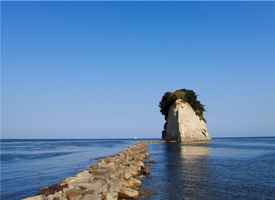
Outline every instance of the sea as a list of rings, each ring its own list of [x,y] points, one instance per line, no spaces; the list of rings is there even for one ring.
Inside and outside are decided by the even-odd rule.
[[[151,158],[155,159],[154,165],[149,167],[152,173],[141,180],[143,189],[149,196],[140,195],[139,199],[166,200],[173,199],[177,200],[184,199],[275,199],[275,137],[260,137],[258,138],[214,138],[213,141],[201,143],[155,143],[149,144],[148,150]],[[14,200],[20,199],[37,194],[42,188],[58,183],[68,177],[73,176],[96,163],[100,158],[114,155],[142,140],[125,139],[77,140],[23,140],[1,139],[1,199]],[[145,140],[160,140],[158,139],[142,139]]]

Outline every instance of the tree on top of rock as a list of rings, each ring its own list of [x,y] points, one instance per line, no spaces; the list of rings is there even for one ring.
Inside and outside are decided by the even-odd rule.
[[[186,102],[190,104],[196,114],[197,115],[201,118],[200,119],[206,122],[205,117],[204,119],[203,113],[205,110],[204,105],[201,104],[199,100],[197,100],[197,96],[195,92],[192,90],[183,89],[173,92],[167,92],[163,95],[162,99],[159,104],[160,110],[160,112],[164,115],[166,120],[167,120],[168,114],[170,108],[174,103],[177,99],[181,99],[184,102]]]

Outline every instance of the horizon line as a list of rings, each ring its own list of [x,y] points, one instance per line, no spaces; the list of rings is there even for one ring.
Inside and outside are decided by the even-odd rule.
[[[0,140],[136,140],[133,138],[77,138],[79,139],[73,138],[34,138],[1,138]],[[247,138],[275,138],[275,136],[249,136],[247,137],[214,137],[211,139],[230,139]],[[137,140],[152,140],[157,139],[162,140],[162,138],[137,138]]]

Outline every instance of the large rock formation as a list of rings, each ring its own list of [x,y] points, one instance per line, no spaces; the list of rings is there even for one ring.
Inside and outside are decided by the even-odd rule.
[[[207,130],[206,124],[206,120],[203,115],[203,113],[205,110],[203,105],[197,100],[197,96],[194,91],[185,89],[181,89],[174,92],[166,92],[163,97],[159,105],[161,109],[161,113],[165,116],[165,120],[167,121],[164,126],[164,130],[162,136],[164,140],[168,141],[187,142],[205,141],[212,140]]]
[[[190,105],[189,103],[184,102],[180,99],[178,99],[170,108],[169,110],[166,128],[166,134],[164,138],[165,140],[170,141],[186,142],[191,141],[200,141],[211,140],[211,138],[209,134],[208,133],[205,121],[201,119],[198,115],[196,115],[193,109]]]

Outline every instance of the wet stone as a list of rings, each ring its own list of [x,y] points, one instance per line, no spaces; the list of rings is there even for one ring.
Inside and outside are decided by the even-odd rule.
[[[150,170],[147,166],[143,166],[141,172],[144,174],[150,174]]]
[[[59,191],[63,191],[63,188],[67,187],[69,185],[65,184],[61,186],[56,184],[53,185],[49,187],[43,188],[42,191],[37,194],[38,195],[44,195],[49,196],[47,195],[53,194]]]

